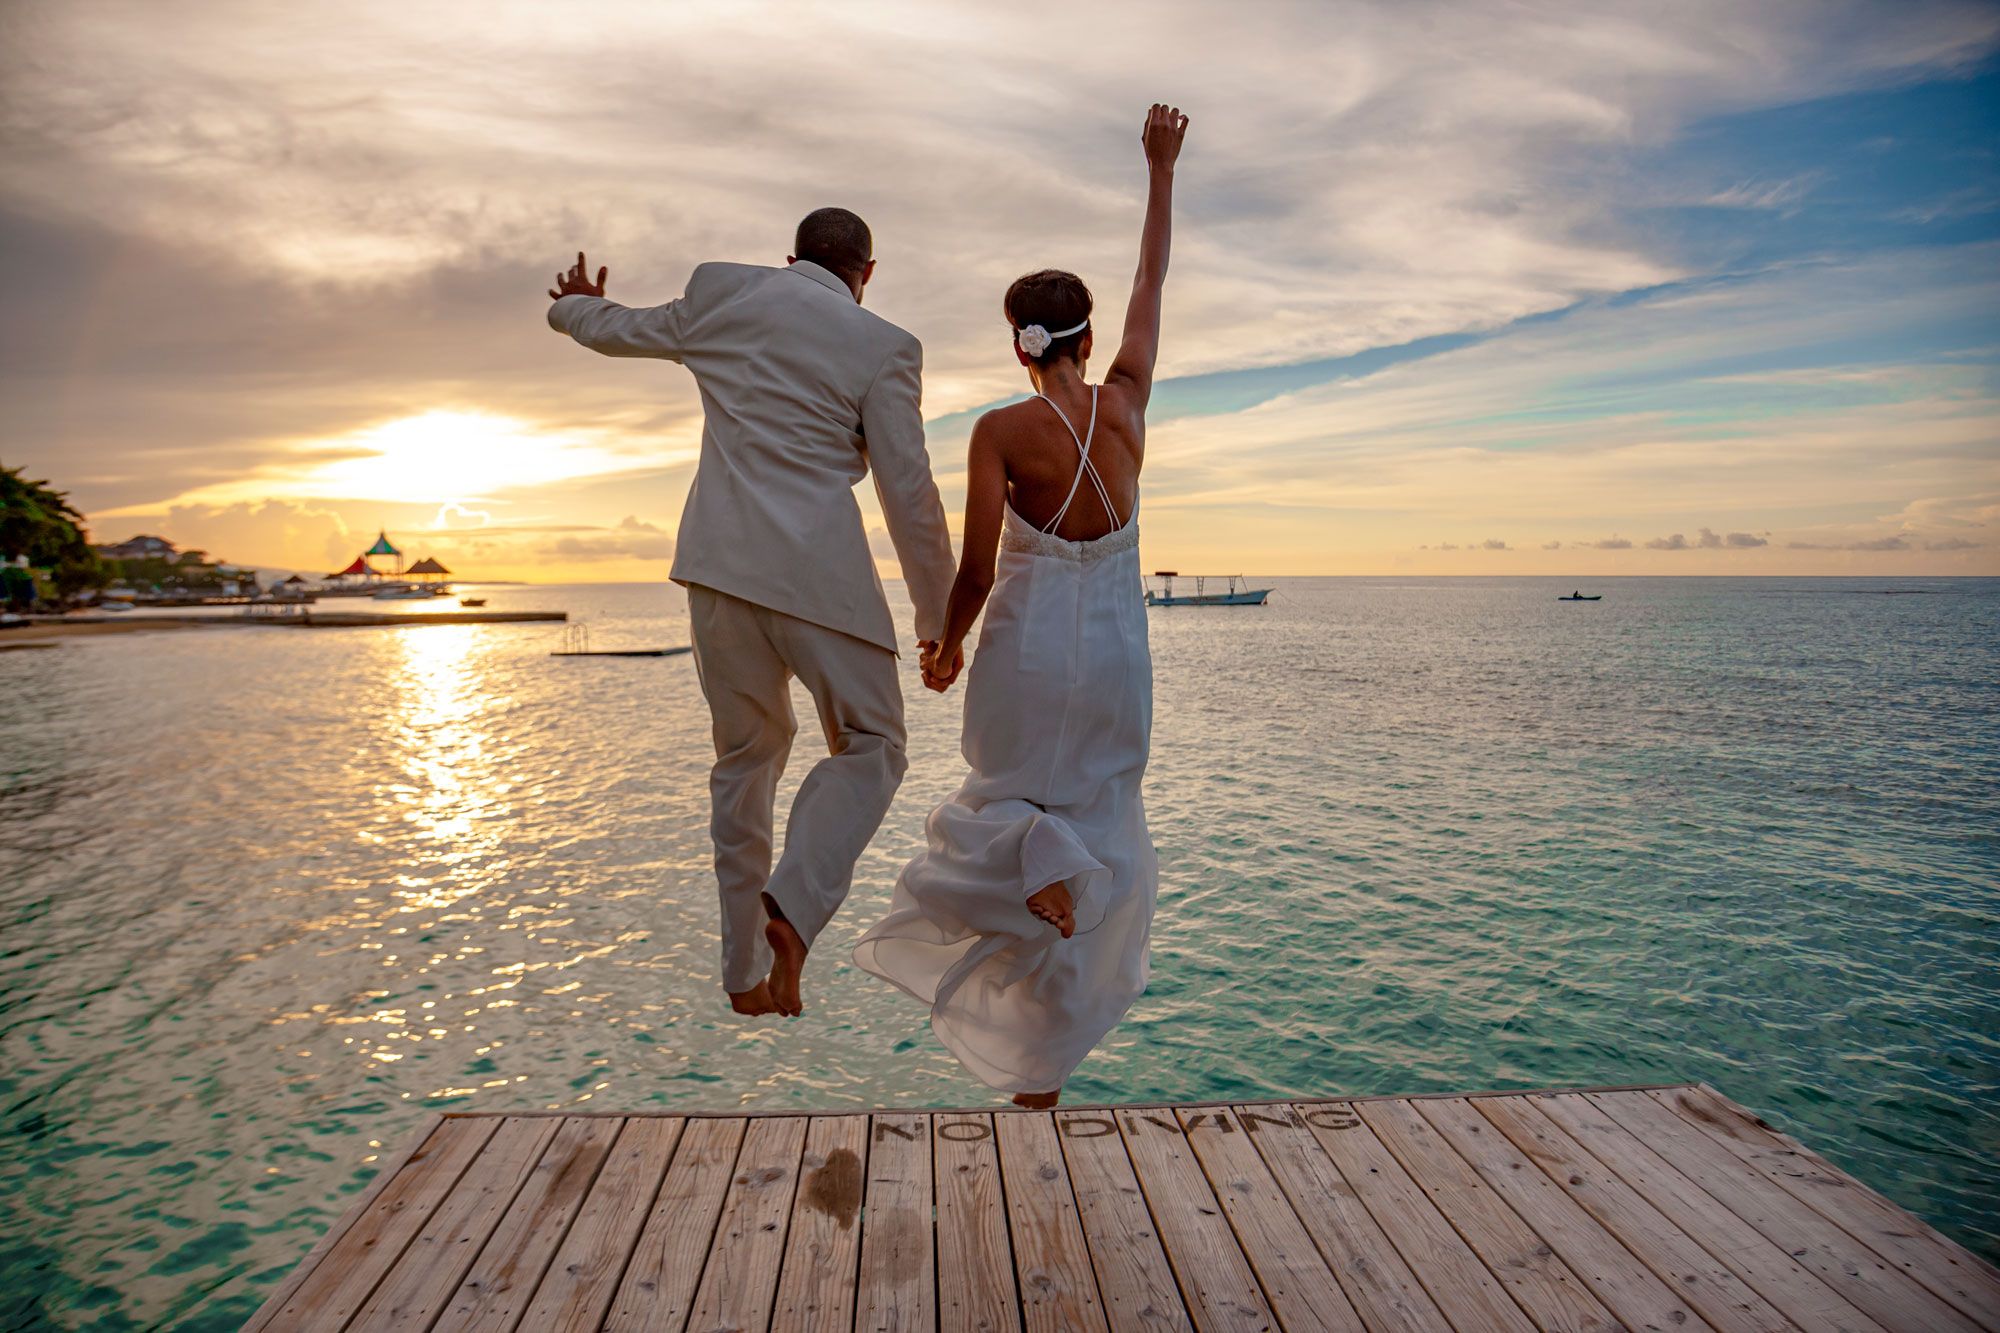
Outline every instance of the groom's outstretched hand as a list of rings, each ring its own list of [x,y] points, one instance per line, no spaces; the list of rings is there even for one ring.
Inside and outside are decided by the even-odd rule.
[[[558,287],[547,292],[552,300],[575,294],[603,297],[605,293],[605,283],[609,267],[600,266],[595,283],[590,282],[584,253],[579,250],[576,264],[566,273],[559,273],[557,277]]]

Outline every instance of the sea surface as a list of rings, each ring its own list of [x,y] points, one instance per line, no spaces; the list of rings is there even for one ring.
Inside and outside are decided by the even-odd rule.
[[[1601,603],[1557,603],[1570,584],[1536,579],[1281,578],[1268,608],[1153,611],[1157,715],[1147,799],[1162,872],[1150,991],[1071,1083],[1072,1102],[1381,1093],[1708,1080],[1990,1258],[2000,1247],[2000,580],[1615,579],[1593,582]],[[707,723],[690,659],[553,659],[561,625],[332,630],[242,628],[70,641],[56,652],[0,654],[0,1329],[236,1328],[429,1110],[927,1106],[993,1103],[935,1043],[922,1010],[846,962],[847,945],[883,907],[929,808],[957,785],[959,697],[923,693],[910,666],[911,775],[808,973],[808,1013],[796,1022],[733,1019],[721,1004],[706,822]],[[604,647],[684,643],[682,596],[665,584],[487,588],[492,608],[564,608]],[[781,809],[819,746],[805,698]]]

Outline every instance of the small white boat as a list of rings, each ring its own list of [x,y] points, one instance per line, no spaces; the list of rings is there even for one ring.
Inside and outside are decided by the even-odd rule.
[[[374,600],[425,600],[449,595],[448,589],[440,587],[423,587],[411,586],[380,591],[374,594]]]
[[[1158,592],[1148,586],[1143,600],[1148,607],[1172,606],[1264,605],[1272,588],[1249,588],[1243,576],[1194,576],[1195,590],[1193,594],[1175,594],[1173,581],[1182,576],[1175,571],[1157,571],[1152,577],[1161,580],[1162,585]],[[1219,592],[1209,592],[1205,584],[1212,579],[1225,580],[1226,590]]]

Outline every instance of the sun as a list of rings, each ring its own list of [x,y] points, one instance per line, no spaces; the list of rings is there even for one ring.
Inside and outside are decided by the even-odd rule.
[[[350,433],[300,442],[265,467],[257,478],[230,482],[180,500],[222,504],[268,497],[369,500],[431,505],[478,499],[499,493],[626,470],[640,461],[614,451],[593,434],[547,431],[519,418],[474,411],[439,409],[384,422]]]

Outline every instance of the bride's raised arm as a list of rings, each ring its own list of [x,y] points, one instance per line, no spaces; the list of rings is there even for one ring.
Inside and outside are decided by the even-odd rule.
[[[1162,291],[1169,260],[1173,174],[1189,120],[1177,108],[1155,103],[1150,109],[1141,135],[1149,170],[1149,189],[1138,264],[1119,349],[1106,377],[1106,383],[1120,382],[1135,391],[1142,409],[1149,396],[1158,352]]]

